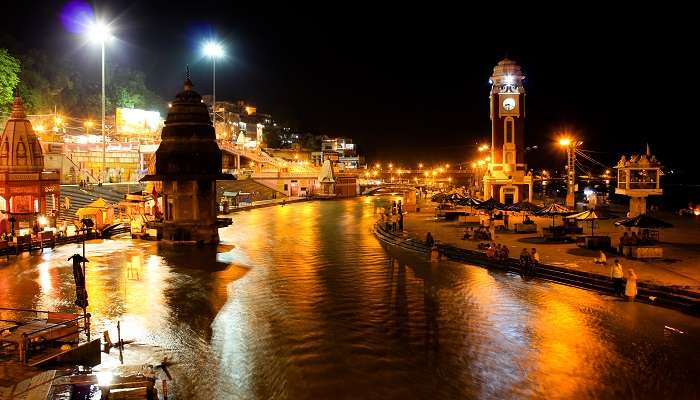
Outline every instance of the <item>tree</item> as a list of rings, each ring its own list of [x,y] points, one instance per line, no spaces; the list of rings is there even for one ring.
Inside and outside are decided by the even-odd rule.
[[[13,92],[19,81],[20,64],[18,60],[14,57],[4,48],[0,48],[0,107],[5,108],[13,102]]]

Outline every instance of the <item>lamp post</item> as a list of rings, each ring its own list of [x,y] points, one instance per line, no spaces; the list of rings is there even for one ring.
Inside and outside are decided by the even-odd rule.
[[[88,34],[90,40],[100,43],[101,49],[101,117],[102,149],[102,174],[106,173],[106,148],[105,115],[106,100],[105,97],[105,42],[111,39],[112,37],[109,26],[100,21],[97,21],[89,27]]]
[[[559,139],[559,145],[565,148],[567,153],[567,187],[566,204],[568,208],[575,209],[575,193],[576,189],[575,180],[575,174],[576,152],[577,147],[583,143],[583,142],[567,137],[563,137]]]
[[[224,51],[222,46],[218,42],[210,41],[204,44],[204,52],[206,56],[211,58],[212,62],[213,76],[213,82],[212,105],[212,121],[215,127],[216,119],[216,87],[215,83],[216,79],[216,59],[224,55]]]

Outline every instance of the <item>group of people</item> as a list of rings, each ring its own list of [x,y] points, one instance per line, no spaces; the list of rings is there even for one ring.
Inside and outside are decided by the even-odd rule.
[[[401,232],[403,231],[403,212],[401,200],[397,201],[399,202],[393,201],[391,208],[387,210],[382,210],[381,217],[387,231],[394,232],[398,231]]]
[[[614,293],[617,296],[627,296],[629,300],[633,300],[637,294],[637,277],[633,269],[628,270],[626,282],[623,269],[619,259],[615,259],[611,269],[610,275],[612,280]]]
[[[523,274],[530,275],[534,273],[535,268],[540,262],[540,255],[534,247],[529,252],[527,248],[523,248],[520,254],[519,259],[521,267]]]
[[[498,260],[506,260],[509,256],[509,248],[505,245],[499,244],[492,242],[486,250],[485,253],[487,257],[492,258]]]
[[[643,229],[639,235],[635,232],[628,234],[628,232],[624,232],[619,242],[618,253],[623,254],[622,248],[625,246],[635,246],[649,244],[655,242],[654,238],[652,237],[651,232],[647,229]]]
[[[484,225],[480,224],[477,228],[469,227],[465,228],[464,234],[462,240],[468,240],[470,239],[475,240],[491,240],[491,235],[488,229]]]

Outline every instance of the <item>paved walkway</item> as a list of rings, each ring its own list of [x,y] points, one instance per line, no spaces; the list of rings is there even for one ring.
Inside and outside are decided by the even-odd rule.
[[[252,209],[261,208],[279,205],[284,204],[288,204],[306,201],[314,200],[313,198],[307,197],[284,197],[286,198],[271,199],[265,200],[255,201],[251,203],[237,207],[231,208],[229,209],[229,213],[233,213]]]
[[[496,232],[495,242],[508,245],[511,257],[517,258],[523,247],[529,249],[536,247],[543,263],[609,276],[609,268],[616,257],[620,258],[624,269],[633,268],[640,281],[658,285],[680,288],[700,293],[700,218],[682,217],[670,214],[660,214],[656,216],[673,224],[674,228],[662,230],[660,234],[661,243],[664,249],[664,259],[645,261],[621,257],[607,251],[608,267],[594,263],[593,259],[598,256],[598,251],[581,248],[574,244],[546,243],[536,234],[518,234],[510,232]],[[407,214],[404,219],[404,229],[411,237],[423,240],[429,231],[438,242],[476,251],[479,241],[462,240],[465,228],[465,224],[454,221],[435,221],[435,204],[428,201],[420,204],[420,212]],[[624,229],[613,226],[615,219],[596,222],[595,234],[611,236],[613,247],[617,245]],[[533,217],[539,228],[551,225],[551,218],[543,218]],[[590,225],[586,222],[583,226],[584,233],[590,233]],[[517,220],[512,216],[509,221],[512,226]]]

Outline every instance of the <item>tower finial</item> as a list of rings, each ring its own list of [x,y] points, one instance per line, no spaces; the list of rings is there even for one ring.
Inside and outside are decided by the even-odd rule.
[[[184,85],[184,90],[187,91],[191,90],[194,85],[193,84],[191,80],[191,77],[189,65],[187,65],[186,68],[186,75]]]

